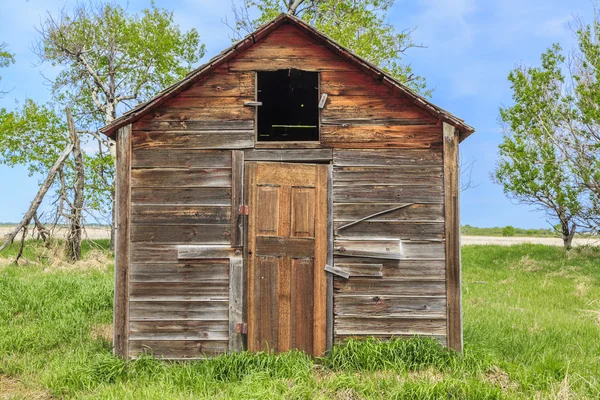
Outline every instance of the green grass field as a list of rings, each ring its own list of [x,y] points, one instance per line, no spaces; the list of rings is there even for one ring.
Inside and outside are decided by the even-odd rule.
[[[463,249],[463,273],[465,350],[462,356],[443,349],[433,341],[417,339],[382,343],[370,340],[338,346],[325,358],[314,360],[296,352],[279,355],[241,353],[199,362],[162,362],[146,357],[128,363],[111,356],[110,327],[112,316],[112,270],[107,253],[96,244],[85,243],[86,260],[71,269],[53,258],[52,252],[26,251],[25,258],[38,261],[40,265],[0,266],[0,399],[98,398],[103,399],[179,399],[202,398],[267,399],[275,398],[330,399],[481,399],[522,398],[593,399],[600,397],[600,249],[576,249],[566,254],[561,248],[536,245],[500,246],[468,246]],[[4,264],[16,250],[12,248],[4,256]]]

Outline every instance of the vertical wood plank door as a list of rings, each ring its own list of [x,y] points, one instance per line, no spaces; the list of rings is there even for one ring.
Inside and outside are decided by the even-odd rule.
[[[324,270],[327,254],[327,165],[272,163],[246,163],[249,216],[248,221],[248,264],[247,285],[248,347],[250,351],[272,350],[278,352],[299,349],[316,356],[322,355],[326,349],[326,274]]]

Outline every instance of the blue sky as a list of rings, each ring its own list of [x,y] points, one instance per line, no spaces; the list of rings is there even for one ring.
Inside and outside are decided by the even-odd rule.
[[[537,63],[541,53],[554,42],[559,42],[567,49],[573,44],[572,34],[566,25],[576,15],[590,21],[593,7],[592,0],[396,0],[388,21],[399,30],[417,27],[412,39],[428,48],[409,50],[405,61],[411,63],[416,73],[426,77],[434,91],[432,101],[462,118],[478,130],[462,144],[461,151],[466,160],[475,160],[472,178],[478,186],[462,193],[461,206],[462,223],[483,227],[511,225],[524,228],[549,226],[544,214],[529,207],[515,204],[505,197],[501,187],[492,183],[489,176],[495,165],[501,135],[498,120],[498,107],[511,103],[511,93],[506,77],[515,65]],[[15,64],[0,71],[0,87],[13,90],[0,101],[0,107],[12,108],[16,102],[29,98],[42,102],[50,99],[49,91],[42,74],[52,75],[52,69],[46,65],[39,66],[31,48],[37,37],[35,27],[47,11],[55,12],[73,5],[74,1],[34,0],[1,0],[0,5],[0,42],[8,43],[17,60]],[[226,17],[232,19],[230,0],[157,0],[156,5],[174,10],[176,22],[184,29],[197,28],[207,49],[205,61],[230,44],[230,30],[221,21]],[[0,222],[14,222],[20,220],[36,192],[39,177],[28,177],[25,168],[0,166]],[[150,1],[118,1],[133,12],[149,6]]]

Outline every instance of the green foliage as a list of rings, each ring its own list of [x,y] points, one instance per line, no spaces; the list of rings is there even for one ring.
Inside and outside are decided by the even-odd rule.
[[[563,93],[564,77],[561,68],[564,60],[559,45],[555,45],[542,55],[542,67],[520,67],[510,73],[509,78],[513,92],[514,106],[500,108],[500,116],[506,128],[503,140],[499,147],[500,158],[493,176],[495,182],[502,184],[506,194],[525,204],[535,205],[546,212],[551,218],[560,222],[563,227],[562,231],[568,234],[574,227],[573,220],[581,211],[581,196],[584,188],[579,185],[565,154],[557,144],[558,134],[567,117],[568,111]]]
[[[42,61],[59,68],[58,74],[52,83],[53,104],[40,105],[28,100],[14,111],[0,110],[0,163],[8,165],[25,165],[31,174],[45,175],[70,140],[63,111],[65,107],[70,107],[76,120],[76,128],[81,135],[85,175],[85,199],[84,208],[86,215],[101,216],[112,209],[114,166],[108,147],[108,140],[97,133],[97,129],[116,118],[118,114],[152,96],[165,87],[182,78],[205,52],[197,31],[193,29],[185,32],[174,22],[172,12],[153,5],[135,15],[113,2],[90,2],[76,4],[71,13],[64,11],[57,14],[49,13],[39,28],[40,38],[35,50]],[[63,185],[55,181],[56,194],[68,199],[74,183],[73,162],[69,159],[62,171]],[[0,45],[0,67],[12,62],[12,56]]]
[[[427,86],[425,78],[415,74],[410,65],[403,61],[405,51],[416,46],[411,39],[412,29],[399,32],[391,25],[386,23],[387,15],[394,2],[390,0],[369,0],[351,1],[325,0],[321,1],[305,0],[299,6],[295,12],[296,16],[307,22],[334,40],[370,62],[382,68],[417,92],[427,96],[431,96],[431,90]],[[280,0],[241,0],[240,12],[236,12],[237,20],[236,28],[239,30],[252,31],[258,26],[271,20],[281,13],[288,11],[289,5]],[[242,10],[254,10],[258,11],[258,17],[254,19],[248,17],[248,12]]]
[[[14,55],[7,50],[6,51],[7,45],[6,43],[0,43],[0,68],[6,67],[15,62]],[[1,89],[0,91],[0,95],[1,97],[4,93]],[[1,82],[2,78],[0,75],[0,80]]]
[[[560,248],[536,245],[514,246],[467,246],[463,248],[463,298],[465,333],[465,352],[460,356],[429,339],[392,340],[383,343],[374,339],[352,340],[337,345],[322,359],[313,359],[299,352],[281,354],[257,353],[228,354],[204,361],[163,362],[146,355],[128,362],[112,356],[109,325],[112,319],[112,269],[47,270],[47,266],[32,267],[0,266],[0,379],[15,379],[60,398],[96,399],[283,398],[447,399],[558,398],[568,392],[572,398],[597,398],[600,393],[599,375],[600,330],[596,300],[600,295],[600,248],[577,248],[567,253]],[[84,253],[96,245],[84,241]],[[34,397],[29,392],[21,398]]]
[[[514,236],[516,232],[516,231],[514,227],[510,226],[507,226],[503,228],[502,232],[502,236],[507,236],[505,237]]]
[[[90,126],[102,125],[115,118],[119,104],[124,101],[134,105],[149,98],[158,91],[183,77],[204,53],[204,45],[200,45],[198,32],[194,29],[183,33],[173,19],[173,13],[165,9],[157,8],[152,2],[150,8],[142,10],[141,14],[132,14],[117,4],[88,2],[76,6],[71,14],[51,15],[45,20],[40,29],[42,37],[37,50],[41,60],[63,68],[53,83],[52,90],[57,100],[73,109],[80,119],[80,124],[87,122]]]
[[[44,175],[50,169],[69,141],[68,137],[65,133],[67,129],[64,120],[59,117],[51,105],[38,105],[34,101],[27,99],[23,105],[15,110],[10,112],[5,109],[0,109],[0,163],[11,166],[20,165],[26,165],[29,171],[30,176],[37,173]]]
[[[324,365],[334,370],[340,370],[352,372],[388,370],[399,371],[417,371],[429,368],[435,368],[441,370],[445,370],[455,363],[457,355],[452,351],[442,347],[439,343],[431,338],[416,338],[408,340],[399,338],[382,342],[373,338],[362,340],[351,339],[340,345],[334,347],[328,355],[323,360]]]

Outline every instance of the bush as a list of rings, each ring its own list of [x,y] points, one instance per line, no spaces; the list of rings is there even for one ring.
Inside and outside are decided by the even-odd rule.
[[[516,229],[512,226],[505,226],[502,231],[502,235],[506,237],[513,236],[515,235],[516,231]]]

